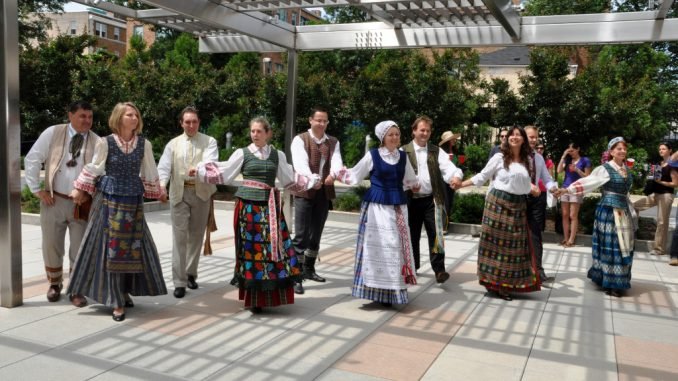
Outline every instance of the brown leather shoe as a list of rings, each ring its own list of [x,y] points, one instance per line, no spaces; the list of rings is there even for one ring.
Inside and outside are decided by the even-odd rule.
[[[50,285],[50,286],[47,293],[47,300],[50,302],[56,302],[60,300],[60,293],[62,289],[62,285],[61,284],[59,285]]]
[[[441,283],[441,284],[445,282],[449,279],[450,276],[448,272],[444,271],[440,271],[442,272],[437,273],[435,277],[437,283]]]
[[[74,295],[70,295],[69,298],[73,306],[80,308],[81,308],[87,305],[88,303],[86,299],[83,295],[75,294]]]

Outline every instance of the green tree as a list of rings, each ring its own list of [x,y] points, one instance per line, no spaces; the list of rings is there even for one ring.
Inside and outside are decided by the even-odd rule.
[[[22,49],[29,47],[31,39],[40,42],[45,42],[47,38],[46,31],[51,25],[50,19],[46,17],[46,13],[51,12],[63,12],[63,5],[69,0],[18,0],[17,4],[19,28],[19,44]]]

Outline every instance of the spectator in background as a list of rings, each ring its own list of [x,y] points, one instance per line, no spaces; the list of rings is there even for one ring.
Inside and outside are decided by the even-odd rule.
[[[678,185],[678,171],[674,170],[669,164],[672,151],[671,146],[666,142],[659,143],[658,152],[662,159],[660,163],[656,165],[654,171],[659,172],[651,178],[647,180],[650,184],[648,188],[653,192],[634,202],[633,206],[638,211],[642,211],[657,206],[657,224],[653,249],[651,254],[656,255],[667,255],[667,242],[670,216],[672,203],[674,198],[674,190]]]
[[[490,151],[488,160],[489,159],[491,159],[496,153],[501,152],[501,146],[505,143],[507,142],[507,138],[508,130],[506,129],[501,129],[499,135],[500,140],[498,144],[493,147]]]
[[[591,172],[592,168],[591,162],[587,157],[581,156],[580,146],[575,143],[570,143],[562,156],[558,165],[558,173],[564,172],[565,175],[562,187],[566,188],[581,178],[588,176]],[[562,221],[564,237],[560,244],[566,247],[571,247],[575,245],[577,232],[579,224],[579,213],[581,205],[583,201],[583,193],[564,193],[560,199],[562,210]]]
[[[449,158],[454,165],[458,167],[460,165],[458,151],[456,144],[460,139],[461,134],[450,131],[445,131],[442,135],[439,144],[440,148],[446,153],[448,154]],[[445,208],[448,221],[451,217],[451,214],[454,201],[455,191],[452,187],[445,187]]]
[[[552,160],[550,152],[549,154],[545,154],[544,152],[545,148],[543,144],[539,144],[536,148],[536,152],[540,154],[544,157],[547,170],[550,176],[554,179],[555,179],[555,165]]]

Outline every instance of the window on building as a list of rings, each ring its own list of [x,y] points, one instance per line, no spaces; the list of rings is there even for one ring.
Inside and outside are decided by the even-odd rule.
[[[302,16],[300,16],[299,26],[300,25],[307,25],[309,21],[308,19]]]
[[[279,10],[278,11],[278,17],[280,21],[287,22],[288,19],[287,14],[287,10],[285,9],[281,9]]]
[[[285,69],[284,68],[283,64],[279,63],[276,63],[275,66],[275,71],[277,72],[281,72]]]
[[[297,25],[297,15],[298,14],[294,13],[292,15],[292,20],[291,24],[293,25]]]
[[[95,32],[96,36],[103,38],[106,38],[107,36],[107,27],[106,25],[102,23],[96,22],[95,25]]]
[[[114,29],[114,37],[113,35],[114,40],[119,41],[120,39],[120,28],[116,27]]]
[[[133,35],[136,36],[143,37],[144,32],[143,27],[143,25],[135,25],[133,29]]]
[[[70,21],[69,30],[69,34],[72,35],[76,35],[77,33],[77,22],[73,20],[74,21]]]

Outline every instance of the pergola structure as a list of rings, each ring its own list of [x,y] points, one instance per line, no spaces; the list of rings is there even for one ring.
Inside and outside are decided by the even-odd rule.
[[[668,11],[674,6],[674,0],[649,0],[652,10],[641,12],[522,17],[514,7],[511,0],[138,0],[154,9],[136,10],[99,0],[78,0],[77,2],[138,20],[194,34],[199,37],[200,51],[207,53],[240,52],[288,52],[288,79],[286,119],[286,148],[290,145],[294,132],[298,51],[375,49],[470,47],[522,45],[571,45],[636,43],[678,40],[678,19],[667,18]],[[0,178],[5,180],[0,187],[0,306],[10,307],[22,304],[20,182],[19,147],[20,143],[18,73],[18,47],[17,0],[4,0],[0,6],[0,79],[2,90],[0,109]],[[298,8],[345,7],[353,6],[364,10],[372,19],[368,22],[348,24],[292,25],[277,18],[278,10]]]

